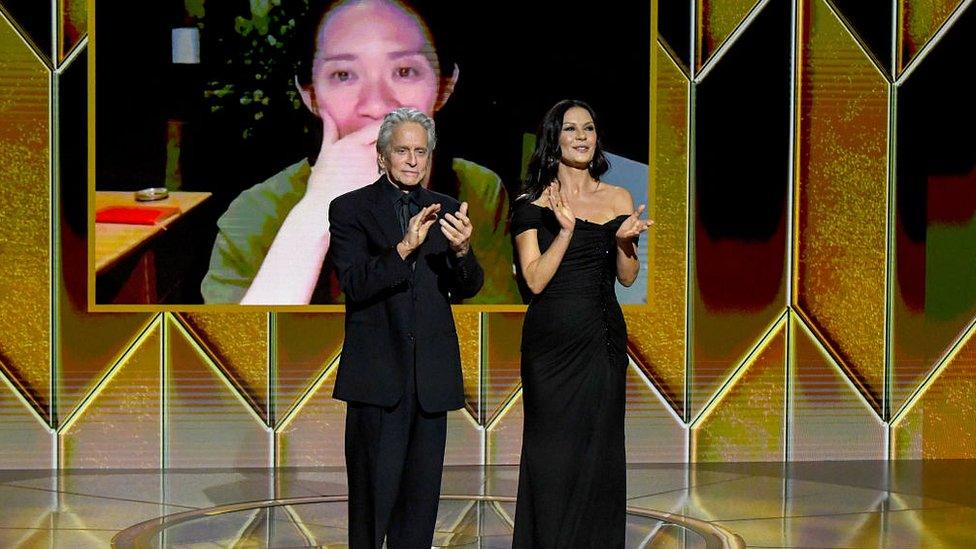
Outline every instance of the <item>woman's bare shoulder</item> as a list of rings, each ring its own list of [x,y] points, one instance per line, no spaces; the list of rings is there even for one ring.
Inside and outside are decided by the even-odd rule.
[[[626,188],[601,181],[601,190],[605,193],[606,201],[612,204],[614,211],[617,215],[624,214],[630,214],[634,208],[633,199],[630,192]]]

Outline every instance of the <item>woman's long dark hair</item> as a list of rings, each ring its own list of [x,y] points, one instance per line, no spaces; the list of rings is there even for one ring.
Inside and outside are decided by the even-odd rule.
[[[596,123],[596,116],[592,108],[585,102],[573,99],[566,99],[558,102],[545,114],[537,132],[537,139],[535,149],[529,161],[526,179],[523,184],[518,200],[530,202],[537,200],[556,177],[561,158],[559,140],[565,113],[573,107],[583,108],[589,113],[597,129],[597,137],[593,158],[589,165],[588,170],[592,178],[597,179],[609,170],[610,165],[602,149],[599,127]]]

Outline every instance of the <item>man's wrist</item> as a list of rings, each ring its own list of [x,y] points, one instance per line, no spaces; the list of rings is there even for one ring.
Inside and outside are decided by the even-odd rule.
[[[401,258],[405,260],[414,250],[405,240],[401,240],[396,246],[396,248]]]
[[[470,243],[467,243],[459,249],[453,249],[456,258],[461,258],[465,256],[469,253],[470,249]]]

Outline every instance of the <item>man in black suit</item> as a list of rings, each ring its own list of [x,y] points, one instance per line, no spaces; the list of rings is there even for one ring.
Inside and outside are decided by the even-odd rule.
[[[331,254],[346,301],[345,336],[333,397],[347,402],[345,449],[349,496],[349,547],[381,548],[385,537],[390,549],[431,547],[436,518],[446,438],[446,412],[464,406],[460,353],[450,302],[474,296],[483,284],[483,272],[469,246],[473,227],[467,216],[467,204],[424,188],[435,143],[434,121],[418,110],[400,107],[385,117],[376,143],[381,177],[371,185],[340,196],[329,205]],[[438,222],[439,230],[429,230]]]

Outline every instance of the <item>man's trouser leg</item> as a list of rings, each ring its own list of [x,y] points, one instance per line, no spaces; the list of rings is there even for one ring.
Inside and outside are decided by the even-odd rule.
[[[415,390],[408,389],[399,403],[390,409],[358,403],[347,404],[345,446],[349,499],[349,542],[352,549],[382,547],[384,536],[389,533],[387,541],[391,549],[429,547],[435,524],[446,438],[446,413],[430,414],[422,412],[417,404]]]

